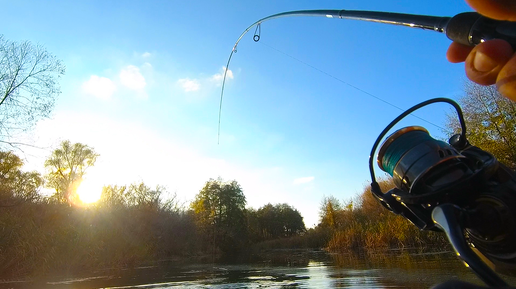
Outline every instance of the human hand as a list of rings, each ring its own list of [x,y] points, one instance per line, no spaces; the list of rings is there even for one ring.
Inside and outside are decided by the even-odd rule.
[[[447,59],[453,63],[465,62],[466,74],[470,80],[483,85],[489,85],[496,84],[500,93],[510,99],[516,102],[516,55],[509,43],[503,40],[495,39],[481,43],[474,47],[467,46],[454,42],[450,46],[447,52]],[[465,0],[469,5],[479,13],[487,17],[500,20],[516,21],[516,1],[512,0]]]

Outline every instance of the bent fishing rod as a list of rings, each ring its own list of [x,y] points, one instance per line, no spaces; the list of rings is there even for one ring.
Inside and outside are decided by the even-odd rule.
[[[358,20],[403,26],[433,31],[445,34],[451,40],[469,46],[474,46],[485,41],[492,39],[503,39],[510,43],[512,47],[516,50],[516,22],[494,20],[481,15],[475,12],[466,12],[458,14],[452,17],[445,17],[398,13],[373,11],[351,10],[301,10],[299,11],[291,11],[280,13],[265,17],[251,24],[238,38],[234,45],[227,62],[224,73],[221,91],[219,110],[218,133],[218,139],[220,142],[220,130],[222,103],[227,73],[233,54],[237,51],[237,47],[242,38],[254,27],[256,27],[255,33],[252,39],[256,42],[260,41],[261,29],[261,24],[266,21],[274,19],[286,17],[313,16],[342,19]]]

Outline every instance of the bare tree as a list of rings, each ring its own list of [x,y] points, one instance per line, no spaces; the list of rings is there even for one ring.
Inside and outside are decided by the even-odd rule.
[[[7,40],[0,34],[0,143],[13,145],[11,138],[19,133],[28,131],[42,118],[48,117],[54,107],[55,99],[60,93],[60,87],[57,80],[65,73],[65,68],[61,61],[49,53],[41,46],[25,41],[20,43]]]

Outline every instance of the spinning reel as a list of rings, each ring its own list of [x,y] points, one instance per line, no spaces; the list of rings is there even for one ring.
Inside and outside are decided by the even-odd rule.
[[[444,98],[437,98],[420,103],[401,114],[384,129],[375,142],[371,152],[369,163],[372,182],[371,186],[373,195],[389,210],[406,218],[422,230],[444,231],[458,256],[488,285],[495,287],[509,286],[493,270],[502,273],[516,272],[516,173],[497,161],[492,154],[470,144],[466,138],[466,128],[461,109],[457,103],[452,100]],[[393,126],[408,115],[421,107],[438,102],[450,103],[457,111],[462,133],[451,137],[448,143],[432,138],[426,129],[416,126],[406,127],[391,134],[381,145],[377,158],[379,167],[392,177],[396,187],[384,193],[377,182],[374,174],[373,159],[379,143]]]

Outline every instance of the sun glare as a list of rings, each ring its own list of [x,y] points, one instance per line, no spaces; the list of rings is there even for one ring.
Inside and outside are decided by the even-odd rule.
[[[94,180],[86,178],[81,183],[77,189],[77,193],[79,197],[82,202],[87,204],[96,202],[100,199],[103,185],[102,183],[94,181]]]

